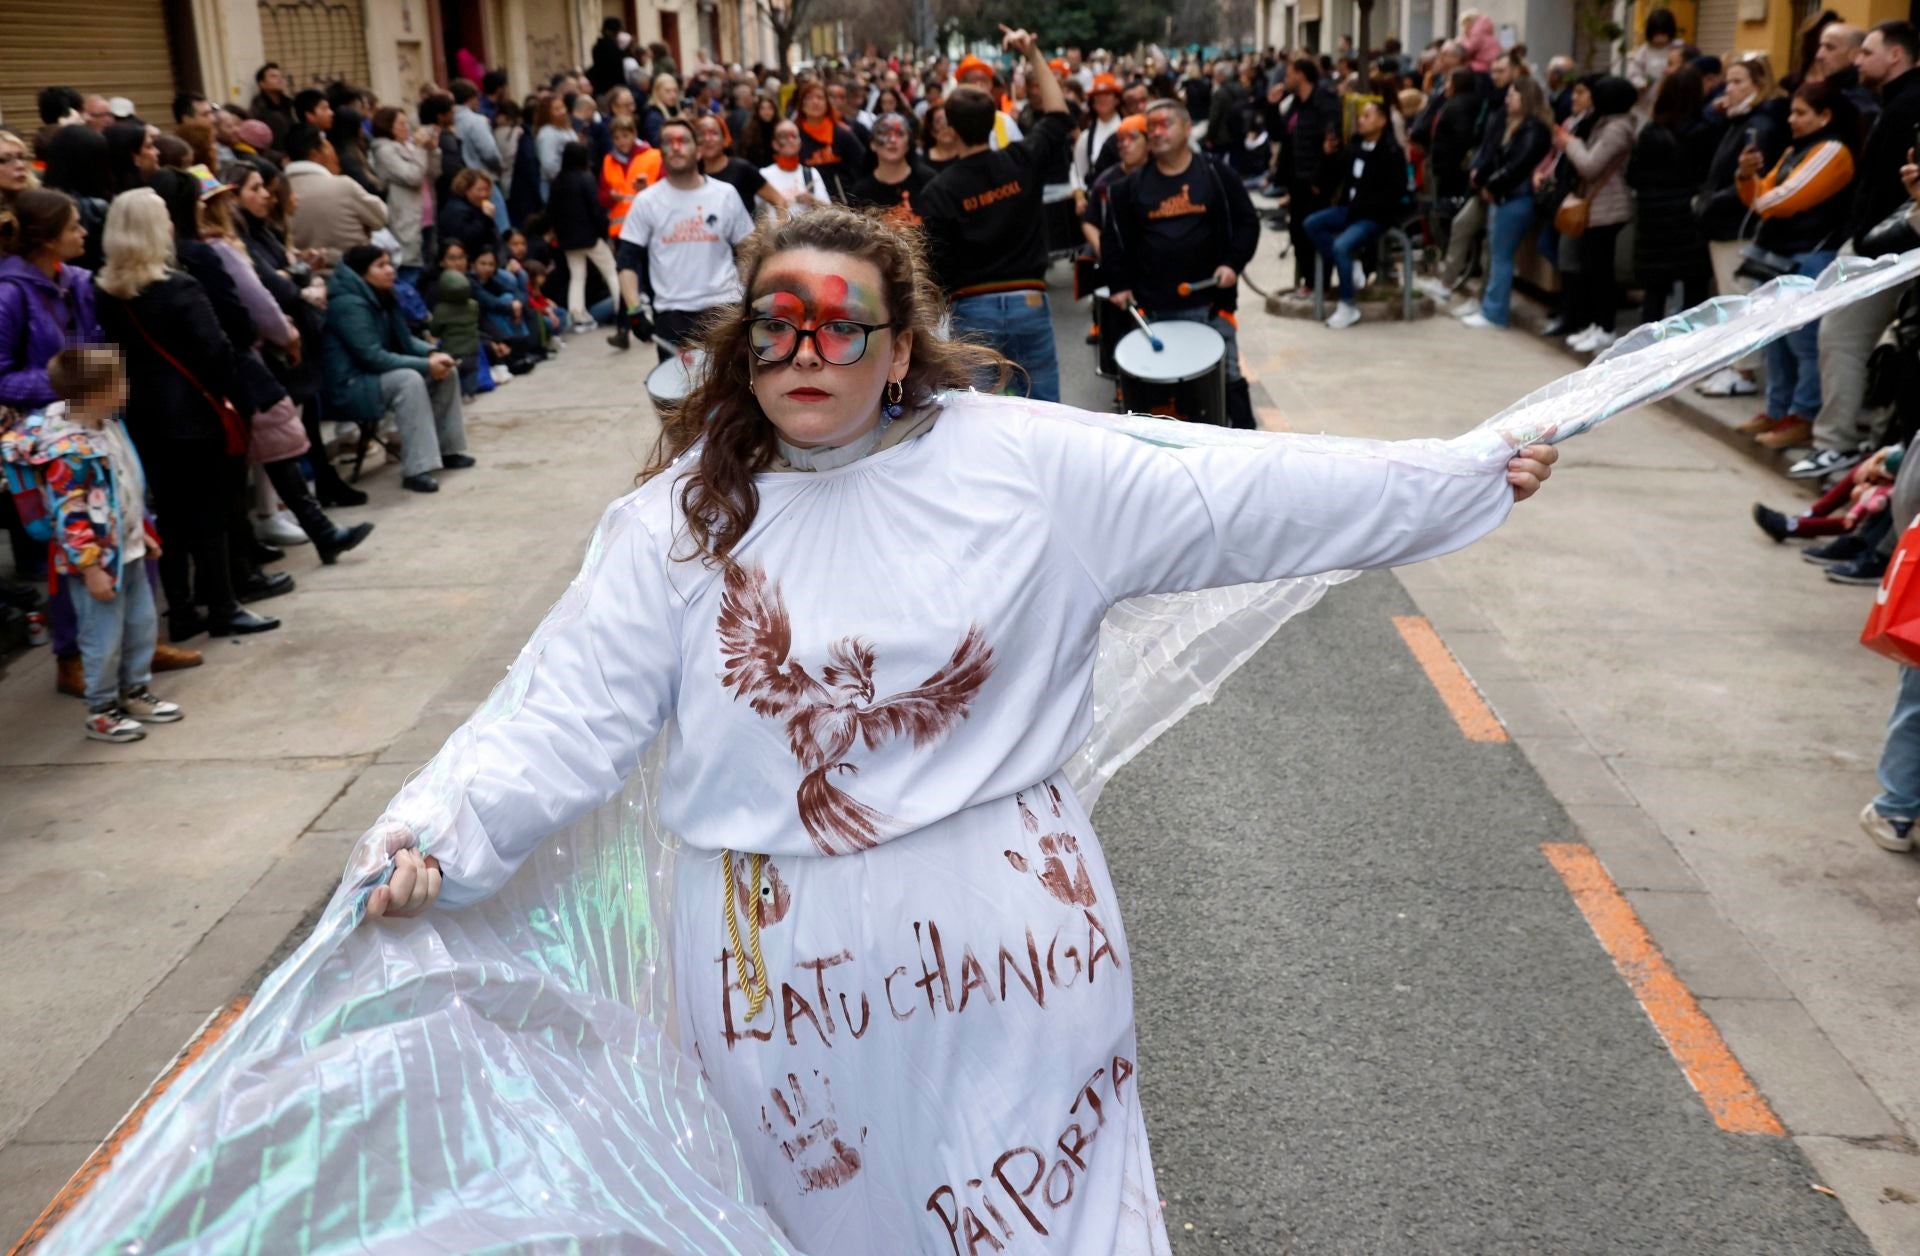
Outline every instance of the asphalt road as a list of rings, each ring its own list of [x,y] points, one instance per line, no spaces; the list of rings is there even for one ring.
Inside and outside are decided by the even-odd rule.
[[[1717,1129],[1538,847],[1576,839],[1571,823],[1515,745],[1468,743],[1391,624],[1417,608],[1389,573],[1346,584],[1287,626],[1222,691],[1116,776],[1096,811],[1134,955],[1143,1102],[1176,1253],[1868,1253],[1871,1249],[1787,1138],[1724,1134]],[[1105,408],[1111,387],[1092,377],[1081,312],[1056,288],[1055,314],[1066,402]]]

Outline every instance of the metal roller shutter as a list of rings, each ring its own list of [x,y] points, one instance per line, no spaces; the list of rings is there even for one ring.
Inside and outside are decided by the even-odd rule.
[[[128,97],[143,119],[162,125],[171,124],[170,105],[176,89],[164,5],[156,0],[6,0],[0,20],[0,104],[8,127],[29,138],[40,126],[35,96],[43,86],[70,85],[82,93]]]
[[[338,79],[362,88],[369,84],[369,63],[362,0],[257,0],[265,58],[281,65],[291,91],[323,86]]]
[[[1694,43],[1703,53],[1725,58],[1736,49],[1739,0],[1700,0],[1697,11]]]

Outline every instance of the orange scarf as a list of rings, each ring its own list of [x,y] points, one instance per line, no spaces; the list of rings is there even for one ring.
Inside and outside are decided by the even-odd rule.
[[[803,117],[799,119],[799,127],[803,133],[822,145],[831,147],[834,137],[834,121],[830,113],[817,120],[810,120]]]
[[[775,155],[775,163],[781,170],[791,172],[798,169],[799,164],[798,156],[787,156]]]

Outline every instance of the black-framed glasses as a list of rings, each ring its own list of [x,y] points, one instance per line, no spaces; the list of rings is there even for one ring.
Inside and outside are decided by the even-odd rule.
[[[813,328],[801,328],[787,319],[766,317],[748,319],[749,344],[756,358],[765,365],[786,364],[796,355],[803,340],[812,338],[817,355],[830,365],[849,366],[860,360],[865,353],[870,335],[876,330],[893,330],[894,324],[867,324],[846,320],[831,320]]]

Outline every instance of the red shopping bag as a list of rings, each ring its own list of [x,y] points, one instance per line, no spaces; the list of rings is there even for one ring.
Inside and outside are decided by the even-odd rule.
[[[1880,584],[1861,637],[1861,644],[1906,666],[1920,667],[1920,569],[1920,516],[1902,535]]]

